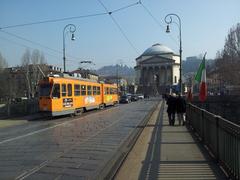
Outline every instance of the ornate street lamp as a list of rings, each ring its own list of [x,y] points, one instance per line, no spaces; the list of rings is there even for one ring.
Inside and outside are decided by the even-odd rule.
[[[177,25],[179,29],[179,46],[180,62],[180,75],[179,82],[180,94],[182,94],[182,45],[181,30],[181,21],[180,17],[176,14],[172,13],[168,14],[165,17],[165,21],[167,24],[167,26],[166,33],[170,33],[170,31],[169,24],[173,23],[177,24]],[[172,16],[173,16],[177,17],[178,21],[178,23],[177,23],[173,21],[172,20]]]
[[[64,72],[66,72],[66,62],[65,47],[65,37],[67,32],[68,32],[72,33],[71,34],[71,39],[72,41],[75,40],[74,32],[76,31],[76,26],[72,24],[69,24],[65,26],[63,30],[63,60]],[[64,32],[68,29],[66,28],[69,28],[68,31],[66,32]]]

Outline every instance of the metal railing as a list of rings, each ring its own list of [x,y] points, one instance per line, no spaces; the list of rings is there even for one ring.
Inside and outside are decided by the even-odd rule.
[[[199,138],[208,148],[214,156],[217,161],[224,169],[232,179],[240,179],[240,126],[229,121],[225,119],[220,116],[215,115],[211,113],[192,104],[188,104],[187,107],[186,117],[186,121],[187,125],[195,131],[199,137]]]

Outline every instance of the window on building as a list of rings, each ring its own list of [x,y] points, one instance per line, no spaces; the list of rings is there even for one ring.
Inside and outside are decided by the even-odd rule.
[[[92,95],[92,86],[87,86],[87,95]]]
[[[79,84],[75,84],[74,87],[74,96],[80,96],[80,85]]]
[[[62,96],[65,97],[67,93],[66,86],[66,84],[62,84]]]
[[[52,97],[53,99],[58,98],[60,98],[60,84],[54,84],[52,93]]]
[[[72,84],[68,84],[67,86],[68,90],[68,96],[72,96]]]
[[[86,85],[81,85],[81,95],[84,96],[86,95]]]
[[[177,83],[177,76],[174,76],[174,83]]]

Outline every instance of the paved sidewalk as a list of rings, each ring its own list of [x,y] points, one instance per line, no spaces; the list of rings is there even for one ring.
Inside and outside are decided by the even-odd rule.
[[[116,180],[129,179],[148,179],[152,180],[157,179],[173,179],[171,180],[180,179],[208,179],[206,180],[215,179],[226,179],[226,178],[219,168],[212,160],[204,148],[192,136],[185,126],[178,126],[178,121],[176,121],[174,127],[168,125],[168,119],[166,111],[167,106],[163,103],[153,115],[149,122],[144,129],[132,150],[129,154],[115,178]],[[161,114],[158,114],[159,110]]]

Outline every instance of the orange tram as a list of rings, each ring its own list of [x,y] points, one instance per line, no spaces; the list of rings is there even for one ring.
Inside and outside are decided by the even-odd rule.
[[[39,82],[39,107],[41,112],[44,112],[51,116],[57,116],[69,114],[79,115],[86,110],[95,109],[101,109],[106,106],[118,104],[117,84],[111,84],[101,83],[88,79],[80,78],[69,76],[64,75],[55,75],[46,77]]]

